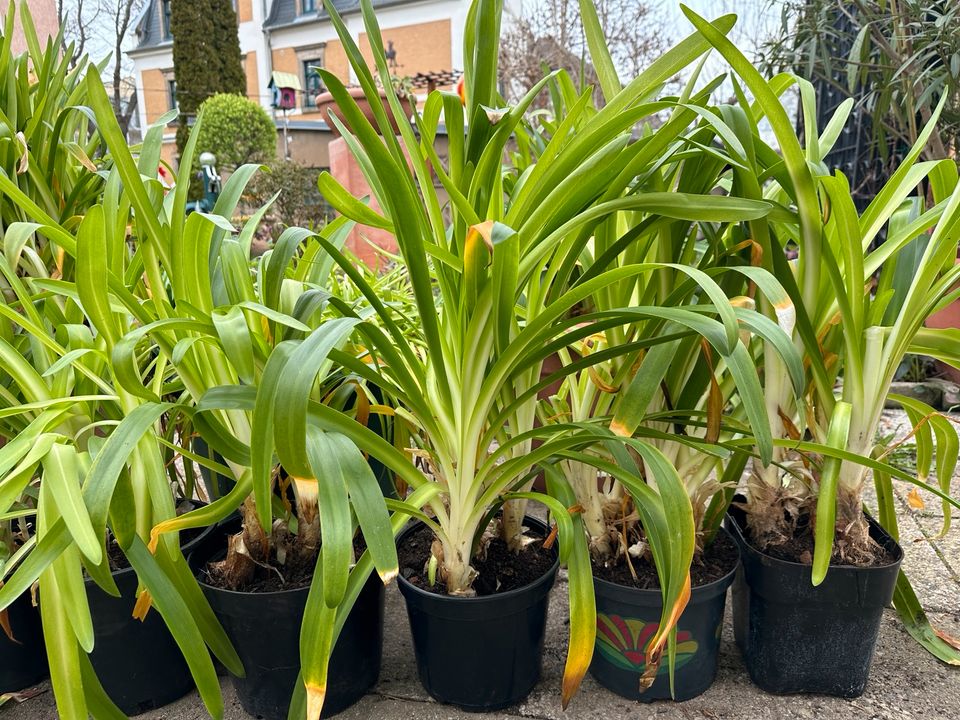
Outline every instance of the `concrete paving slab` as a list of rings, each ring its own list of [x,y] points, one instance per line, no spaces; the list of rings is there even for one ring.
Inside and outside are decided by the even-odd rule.
[[[808,696],[771,696],[752,685],[733,641],[729,610],[724,627],[717,681],[703,696],[680,704],[665,702],[642,704],[623,699],[602,688],[588,676],[566,713],[560,709],[559,693],[568,629],[565,579],[562,572],[551,599],[541,681],[524,703],[499,713],[471,714],[433,702],[417,680],[411,637],[402,598],[394,585],[388,589],[383,667],[377,687],[358,704],[336,717],[346,720],[595,720],[754,720],[957,720],[960,716],[960,669],[942,664],[919,647],[906,632],[893,610],[885,611],[869,684],[863,697],[853,700]],[[934,624],[955,637],[960,637],[960,525],[947,538],[930,540],[939,530],[938,504],[930,502],[922,513],[908,509],[905,486],[898,485],[902,539],[906,556],[905,567]],[[49,684],[43,684],[41,694],[22,704],[0,706],[0,720],[52,720],[58,717]],[[139,716],[144,720],[202,720],[209,717],[195,692],[171,705]],[[224,678],[225,720],[252,720],[240,706],[229,680]],[[904,420],[893,415],[890,422],[903,429]]]
[[[650,704],[634,703],[614,695],[588,677],[566,713],[560,709],[559,688],[567,629],[565,582],[558,582],[552,597],[541,681],[524,703],[502,712],[477,715],[438,704],[428,698],[417,680],[409,630],[401,598],[395,588],[388,591],[386,620],[388,631],[381,679],[375,690],[354,707],[338,716],[344,720],[513,720],[520,717],[541,720],[611,720],[617,718],[633,720],[719,720],[730,718],[801,720],[828,718],[835,720],[874,718],[878,720],[956,720],[960,715],[960,669],[946,667],[924,652],[910,639],[892,610],[885,612],[870,682],[863,697],[853,700],[808,696],[769,696],[751,684],[733,640],[728,610],[716,683],[703,696],[681,704],[662,702]],[[52,695],[49,691],[21,705],[0,708],[0,720],[51,720],[57,717]],[[208,717],[195,693],[173,704],[141,716],[145,720],[200,720]],[[238,704],[229,680],[224,679],[225,720],[252,720]],[[931,613],[931,619],[951,635],[960,636],[960,613]]]

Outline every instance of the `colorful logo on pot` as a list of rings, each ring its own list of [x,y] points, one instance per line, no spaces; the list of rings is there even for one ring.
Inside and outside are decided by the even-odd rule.
[[[622,669],[640,672],[644,670],[646,649],[657,630],[657,623],[611,615],[597,614],[597,648],[606,659]],[[692,659],[698,648],[698,644],[689,632],[680,630],[677,634],[677,651],[675,668],[680,668]],[[667,663],[662,663],[657,675],[668,673]]]

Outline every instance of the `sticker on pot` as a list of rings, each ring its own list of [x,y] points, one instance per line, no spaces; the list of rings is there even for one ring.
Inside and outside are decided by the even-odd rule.
[[[658,623],[621,617],[617,615],[597,614],[597,647],[606,660],[623,669],[640,672],[644,669],[646,648],[657,631]],[[698,644],[688,631],[679,630],[677,634],[677,650],[675,668],[680,668],[692,659],[697,652]],[[657,675],[668,673],[668,664],[662,663]]]

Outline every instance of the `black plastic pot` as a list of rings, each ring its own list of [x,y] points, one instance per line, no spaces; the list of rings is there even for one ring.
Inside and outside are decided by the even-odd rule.
[[[451,704],[468,711],[492,711],[516,704],[527,696],[539,679],[550,589],[554,584],[559,564],[558,560],[546,574],[530,585],[497,595],[467,598],[435,594],[424,591],[400,576],[399,587],[405,599],[410,622],[419,677],[426,691],[438,701]],[[523,522],[534,533],[545,537],[548,529],[541,521],[528,517]],[[398,537],[399,544],[419,526],[411,525]]]
[[[689,602],[678,623],[675,669],[675,693],[671,697],[668,662],[665,655],[653,684],[642,694],[639,688],[639,681],[645,669],[645,650],[658,628],[663,605],[661,591],[626,587],[594,577],[597,612],[597,638],[590,673],[601,685],[625,698],[643,701],[668,700],[684,701],[700,695],[710,687],[716,676],[721,631],[727,590],[733,581],[739,562],[724,577],[708,584],[693,588]]]
[[[132,617],[132,611],[136,602],[137,576],[132,567],[112,573],[121,595],[117,598],[110,596],[88,578],[85,584],[95,636],[95,645],[89,659],[107,694],[126,715],[136,715],[168,704],[190,692],[195,686],[186,661],[160,615],[155,609],[150,611],[143,622]],[[185,555],[209,533],[210,529],[181,533],[182,548]]]
[[[4,632],[0,629],[0,693],[15,692],[36,684],[47,676],[47,662],[39,612],[33,605],[28,590],[7,608],[7,616],[15,641],[11,641]]]
[[[811,566],[774,558],[754,548],[746,537],[745,513],[742,509],[732,507],[725,524],[741,547],[742,564],[733,586],[734,625],[736,641],[742,652],[751,678],[762,690],[778,694],[811,693],[853,698],[864,693],[884,607],[891,603],[903,553],[896,541],[868,516],[871,537],[890,551],[896,560],[888,565],[872,567],[831,566],[822,585],[815,587],[811,584]]]
[[[300,627],[310,588],[260,593],[235,592],[214,587],[204,582],[202,571],[209,561],[224,557],[227,536],[240,531],[240,518],[235,518],[222,524],[196,548],[189,558],[190,567],[198,574],[203,591],[242,661],[246,674],[244,678],[230,677],[242,706],[247,713],[265,720],[286,720],[291,698],[300,669]],[[384,607],[384,586],[377,575],[371,574],[341,630],[330,660],[327,691],[322,717],[329,717],[355,704],[376,684],[379,676],[382,652]]]

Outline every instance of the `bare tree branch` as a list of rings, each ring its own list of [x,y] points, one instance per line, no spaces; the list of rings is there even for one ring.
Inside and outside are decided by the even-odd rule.
[[[108,52],[112,55],[107,71],[111,86],[110,95],[118,121],[123,131],[127,131],[135,108],[132,98],[135,92],[135,85],[129,76],[132,69],[124,51],[133,29],[133,24],[147,0],[57,0],[58,19],[64,29],[67,42],[72,44],[71,62],[76,65],[87,51],[101,50],[105,56]]]
[[[595,87],[597,101],[602,102],[596,75],[591,64],[581,21],[578,0],[525,0],[519,12],[512,18],[501,40],[500,69],[504,94],[508,100],[515,101],[543,76],[543,68],[566,70],[581,90],[589,85]],[[595,0],[599,19],[615,64],[623,77],[633,77],[663,51],[667,41],[657,17],[657,3],[640,0]]]

